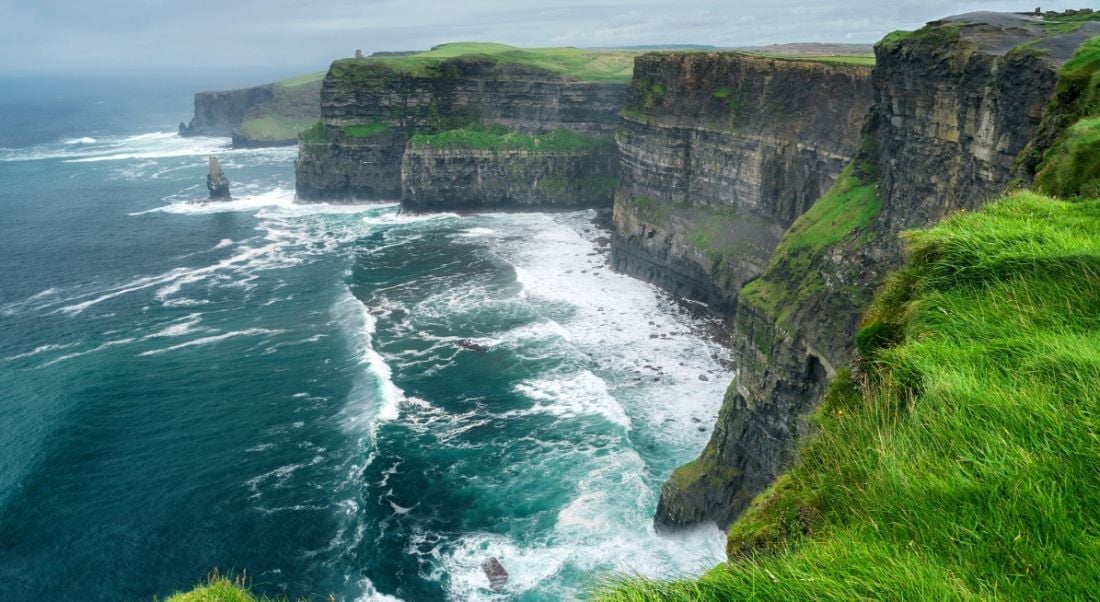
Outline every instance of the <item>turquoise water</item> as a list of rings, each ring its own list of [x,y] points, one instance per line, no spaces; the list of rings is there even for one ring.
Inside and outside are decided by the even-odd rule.
[[[596,581],[614,570],[660,576],[700,572],[722,558],[722,535],[713,527],[665,538],[654,535],[650,521],[662,479],[703,447],[730,374],[725,351],[702,335],[707,324],[650,286],[607,270],[605,236],[589,213],[407,216],[393,203],[358,206],[297,205],[292,197],[294,149],[228,150],[228,138],[178,138],[171,130],[187,112],[188,91],[160,88],[115,103],[110,90],[83,94],[78,86],[59,98],[28,90],[16,100],[0,99],[0,509],[0,600],[146,600],[197,584],[212,569],[247,572],[261,592],[355,600],[553,600],[582,598]],[[219,154],[237,200],[203,205],[206,155]],[[512,575],[504,591],[493,593],[478,564],[495,555]]]

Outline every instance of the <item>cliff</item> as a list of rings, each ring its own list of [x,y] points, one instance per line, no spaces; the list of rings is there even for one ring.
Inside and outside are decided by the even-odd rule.
[[[618,138],[621,178],[615,195],[612,258],[614,268],[655,283],[680,296],[707,302],[713,309],[733,309],[740,286],[763,271],[783,232],[829,187],[860,146],[860,129],[871,101],[870,67],[856,64],[769,58],[731,53],[649,54],[636,58],[635,73]]]
[[[181,136],[231,136],[235,147],[283,146],[296,144],[300,132],[316,122],[320,115],[320,100],[321,74],[309,74],[275,83],[234,90],[195,93],[194,115],[189,124],[180,124],[179,132]]]
[[[459,148],[439,148],[411,143],[403,156],[401,171],[403,191],[402,202],[406,208],[417,211],[452,210],[457,208],[548,209],[563,209],[598,206],[610,206],[616,183],[616,156],[610,144],[597,144],[586,150],[518,150]]]
[[[713,436],[698,460],[678,470],[663,488],[655,523],[665,527],[710,520],[726,527],[792,460],[796,442],[810,431],[808,415],[820,400],[828,379],[855,357],[857,319],[886,273],[902,261],[899,231],[927,226],[954,211],[978,208],[1004,190],[1012,178],[1014,164],[1035,132],[1054,90],[1058,69],[1085,39],[1100,32],[1100,22],[1060,24],[1020,15],[977,13],[935,21],[917,32],[892,34],[876,46],[877,61],[872,78],[874,100],[864,130],[860,153],[825,195],[787,231],[763,274],[742,288],[734,322],[733,343],[739,374],[725,401]]]
[[[586,52],[573,49],[548,49],[529,51],[498,45],[444,45],[427,52],[408,55],[335,60],[324,80],[321,95],[321,121],[302,136],[296,170],[298,199],[344,201],[407,198],[409,208],[453,203],[468,207],[515,203],[545,206],[609,205],[608,195],[569,196],[588,192],[592,184],[615,177],[614,146],[609,143],[626,90],[623,54]],[[561,130],[584,138],[588,147],[582,152],[553,153],[480,144],[485,137],[547,136]],[[451,132],[467,133],[451,135],[445,153],[433,148],[429,139],[416,150],[409,146],[415,136],[433,136]],[[588,181],[586,186],[563,186],[563,179],[576,175]]]
[[[232,90],[200,92],[194,95],[194,115],[188,125],[180,124],[180,135],[189,136],[230,136],[242,123],[248,111],[254,107],[268,103],[274,99],[274,83],[258,86]]]

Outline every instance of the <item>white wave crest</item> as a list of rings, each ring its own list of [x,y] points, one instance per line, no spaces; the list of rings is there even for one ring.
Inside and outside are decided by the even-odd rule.
[[[535,406],[517,413],[544,413],[565,419],[569,419],[584,415],[600,415],[608,421],[625,429],[631,429],[631,422],[620,404],[609,391],[606,383],[590,371],[586,370],[573,375],[558,375],[527,381],[515,386],[516,391],[535,401]]]
[[[392,381],[392,369],[372,345],[377,321],[365,305],[347,291],[339,299],[334,309],[337,319],[348,331],[354,342],[354,351],[359,362],[367,367],[370,378],[355,385],[356,390],[366,388],[371,394],[364,395],[362,391],[353,390],[347,410],[349,427],[359,430],[365,430],[372,438],[378,424],[398,419],[400,404],[406,399],[404,392]]]
[[[211,336],[203,337],[161,349],[152,350],[141,353],[140,356],[152,356],[190,347],[206,345],[237,337],[279,334],[285,332],[285,330],[275,329],[253,328],[243,330],[230,332]]]

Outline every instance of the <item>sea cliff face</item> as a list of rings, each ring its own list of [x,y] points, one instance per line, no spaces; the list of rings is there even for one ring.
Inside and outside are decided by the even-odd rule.
[[[860,145],[859,132],[871,100],[870,67],[759,57],[729,53],[677,53],[646,55],[636,58],[634,79],[618,136],[621,178],[615,197],[612,260],[616,269],[649,280],[681,296],[706,302],[716,309],[732,310],[738,290],[746,281],[762,272],[785,229],[829,187]]]
[[[258,86],[232,90],[201,92],[194,94],[194,115],[189,124],[180,124],[180,134],[186,136],[231,136],[240,126],[249,110],[257,106],[273,101],[275,94],[274,83]]]
[[[424,149],[408,148],[404,154],[401,169],[403,191],[402,202],[405,207],[417,211],[443,210],[480,207],[508,209],[565,209],[577,207],[610,206],[617,180],[615,176],[617,159],[613,149],[604,148],[589,151],[567,152],[548,152],[513,150]]]
[[[334,62],[325,78],[321,95],[321,123],[302,136],[296,169],[298,198],[305,201],[326,200],[345,201],[406,198],[411,208],[450,203],[468,207],[497,206],[503,203],[536,206],[608,206],[609,195],[587,195],[598,180],[615,177],[615,148],[610,144],[581,153],[520,152],[515,149],[452,145],[445,149],[414,150],[409,144],[413,136],[436,134],[472,126],[498,126],[520,135],[537,135],[563,129],[595,139],[610,140],[627,89],[623,83],[576,81],[551,72],[483,57],[458,57],[408,71],[372,59],[347,59]],[[563,181],[572,177],[582,178],[581,186]]]
[[[928,225],[953,211],[978,207],[1005,189],[1011,179],[1014,162],[1034,133],[1054,88],[1057,69],[1087,37],[1100,33],[1100,23],[1087,23],[1069,34],[1048,29],[1031,17],[977,12],[934,22],[917,32],[892,35],[876,46],[877,63],[873,75],[874,98],[858,155],[831,190],[789,228],[763,274],[741,289],[734,323],[733,344],[739,374],[727,397],[711,440],[698,460],[677,470],[663,488],[655,521],[660,528],[711,520],[725,527],[791,462],[797,440],[810,430],[807,416],[819,400],[828,378],[855,356],[857,319],[886,272],[901,262],[900,230]]]
[[[317,121],[320,114],[320,74],[309,74],[281,82],[234,90],[196,93],[194,100],[194,116],[188,125],[180,123],[179,132],[181,136],[232,136],[233,147],[240,148],[295,145],[298,140],[298,133]]]

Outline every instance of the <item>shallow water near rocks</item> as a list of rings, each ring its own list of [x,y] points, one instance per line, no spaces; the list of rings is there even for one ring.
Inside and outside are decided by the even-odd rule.
[[[402,216],[395,203],[353,206],[301,205],[293,203],[293,149],[227,150],[228,138],[178,138],[171,125],[188,111],[189,96],[179,96],[126,104],[132,118],[119,119],[120,104],[77,96],[69,124],[15,118],[0,144],[0,334],[0,597],[4,599],[149,599],[196,585],[212,569],[247,572],[262,592],[370,600],[553,600],[583,598],[600,579],[616,571],[656,576],[698,574],[722,558],[723,537],[714,527],[660,538],[650,524],[661,481],[704,446],[730,375],[726,351],[702,334],[708,324],[647,284],[610,272],[593,213]],[[206,157],[217,153],[236,198],[225,204],[193,204],[205,194]],[[511,578],[495,593],[479,564],[496,556]],[[10,116],[27,105],[0,108]]]

